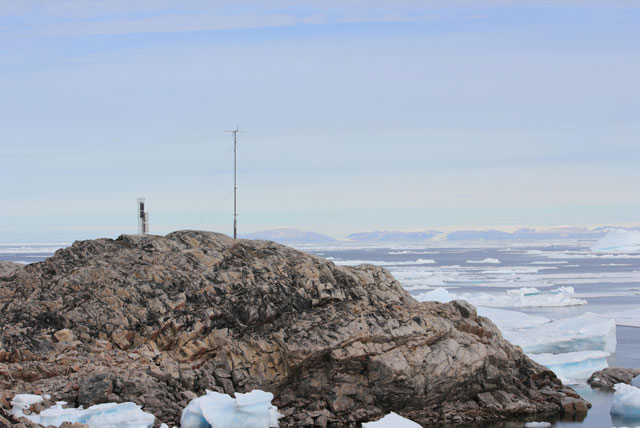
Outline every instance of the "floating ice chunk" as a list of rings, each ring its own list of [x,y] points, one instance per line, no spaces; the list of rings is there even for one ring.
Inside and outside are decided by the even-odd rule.
[[[531,315],[516,311],[484,307],[477,307],[478,316],[479,315],[489,318],[503,333],[510,331],[520,330],[539,326],[551,322],[551,319],[541,316]]]
[[[601,351],[581,351],[577,352],[571,352],[560,354],[528,354],[529,357],[540,364],[545,366],[554,372],[564,383],[573,383],[570,381],[583,381],[588,379],[594,372],[608,367],[607,359],[611,354]]]
[[[494,258],[486,258],[482,260],[467,260],[466,263],[469,264],[499,264],[502,262],[498,259]]]
[[[183,411],[181,421],[181,428],[261,428],[278,427],[279,414],[276,407],[271,404],[273,394],[259,390],[255,390],[248,393],[236,393],[236,398],[223,394],[207,390],[205,395],[192,400]]]
[[[362,426],[364,428],[422,428],[422,426],[414,422],[395,413],[391,412],[380,420],[373,422],[363,423]]]
[[[583,351],[602,351],[614,354],[616,347],[616,326],[615,321],[592,313],[587,313],[580,316],[558,320],[522,331],[504,332],[505,338],[517,345],[521,346],[524,352],[537,354],[548,353],[556,354],[561,353]]]
[[[552,424],[548,422],[529,422],[525,424],[525,427],[528,428],[548,428],[552,427]]]
[[[445,288],[440,287],[433,290],[415,295],[415,299],[422,302],[427,301],[435,301],[443,303],[447,303],[451,301],[456,299],[456,296]]]
[[[640,389],[630,385],[620,383],[613,386],[615,391],[611,410],[611,414],[615,414],[632,418],[636,418],[640,419]]]
[[[621,229],[611,229],[608,233],[591,247],[591,250],[595,252],[636,252],[640,251],[640,232]]]

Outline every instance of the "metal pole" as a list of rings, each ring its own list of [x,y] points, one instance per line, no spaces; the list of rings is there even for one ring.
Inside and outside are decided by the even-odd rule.
[[[234,138],[234,239],[237,239],[237,136],[238,128],[233,132]]]
[[[233,133],[234,143],[234,211],[233,215],[234,219],[233,224],[233,238],[237,240],[237,132],[245,132],[238,129],[240,128],[237,125],[236,130],[229,130],[224,132],[229,132]]]

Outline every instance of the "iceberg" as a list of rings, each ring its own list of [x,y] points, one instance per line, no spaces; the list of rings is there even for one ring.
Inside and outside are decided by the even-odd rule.
[[[610,229],[608,233],[591,247],[592,252],[636,252],[640,251],[640,232],[636,231],[621,229]]]
[[[477,311],[478,315],[488,318],[500,329],[503,334],[506,332],[526,329],[539,326],[551,322],[551,319],[541,316],[531,315],[521,312],[485,307],[477,307]]]
[[[640,389],[636,387],[622,383],[614,385],[615,394],[614,392],[612,407],[610,413],[613,414],[623,416],[630,418],[636,418],[640,419]]]
[[[193,399],[183,411],[181,418],[181,428],[263,428],[278,427],[278,419],[281,415],[278,412],[276,407],[271,404],[273,394],[259,390],[255,390],[248,393],[235,393],[235,398],[228,395],[207,390],[206,395]]]
[[[583,381],[588,379],[594,372],[608,367],[607,359],[611,354],[601,351],[581,351],[577,352],[571,352],[560,354],[528,354],[529,357],[538,363],[545,366],[551,370],[565,383],[573,383],[570,381]]]
[[[12,406],[11,413],[17,417],[23,416],[34,422],[44,426],[60,426],[63,422],[80,423],[88,424],[90,428],[152,428],[156,416],[142,411],[141,407],[132,402],[122,403],[107,403],[91,406],[86,409],[81,408],[62,408],[67,402],[57,402],[54,406],[44,410],[38,414],[25,415],[23,411],[33,404],[43,401],[43,397],[29,394],[17,394],[11,402]]]
[[[515,344],[521,346],[524,352],[536,354],[550,353],[555,354],[582,351],[601,351],[613,354],[616,348],[616,325],[615,320],[591,313],[586,313],[580,316],[558,320],[525,330],[504,332],[505,338]]]
[[[414,422],[395,413],[391,412],[380,420],[374,422],[364,423],[362,424],[362,428],[422,428],[422,426]]]

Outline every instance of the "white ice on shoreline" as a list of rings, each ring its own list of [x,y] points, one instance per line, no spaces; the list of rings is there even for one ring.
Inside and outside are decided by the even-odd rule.
[[[152,428],[155,418],[152,414],[142,411],[141,407],[132,402],[122,403],[107,403],[91,406],[86,409],[81,408],[63,408],[64,402],[59,402],[55,405],[37,414],[24,415],[24,410],[28,409],[30,405],[44,401],[42,396],[29,394],[17,394],[13,399],[11,413],[17,417],[25,417],[34,422],[44,426],[59,426],[64,422],[83,423],[92,428]]]
[[[616,348],[616,324],[614,320],[591,313],[586,313],[580,316],[562,319],[521,331],[502,332],[506,339],[517,345],[521,346],[524,352],[537,354],[548,353],[555,354],[582,351],[601,351],[613,354]]]
[[[181,428],[263,428],[278,427],[279,414],[276,407],[271,404],[273,394],[259,390],[254,390],[248,393],[235,393],[235,398],[228,395],[206,390],[206,395],[193,399],[183,411],[181,419]]]
[[[373,422],[363,423],[361,428],[422,428],[422,426],[414,422],[395,413],[391,412],[380,420]]]
[[[591,248],[592,251],[597,252],[636,252],[640,251],[640,232],[621,229],[611,229],[606,235],[594,244]]]
[[[580,351],[576,352],[571,352],[560,354],[528,354],[529,357],[540,364],[545,366],[551,370],[565,383],[572,383],[572,381],[585,381],[596,371],[601,370],[608,367],[607,359],[611,354],[601,351]]]
[[[611,414],[614,414],[632,418],[640,418],[640,388],[620,383],[613,386],[615,391],[611,410]]]

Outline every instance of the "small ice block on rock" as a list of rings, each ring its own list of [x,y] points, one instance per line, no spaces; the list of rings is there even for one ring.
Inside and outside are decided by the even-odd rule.
[[[414,422],[395,413],[391,412],[380,420],[373,422],[363,423],[362,426],[364,428],[422,428],[422,426]]]

